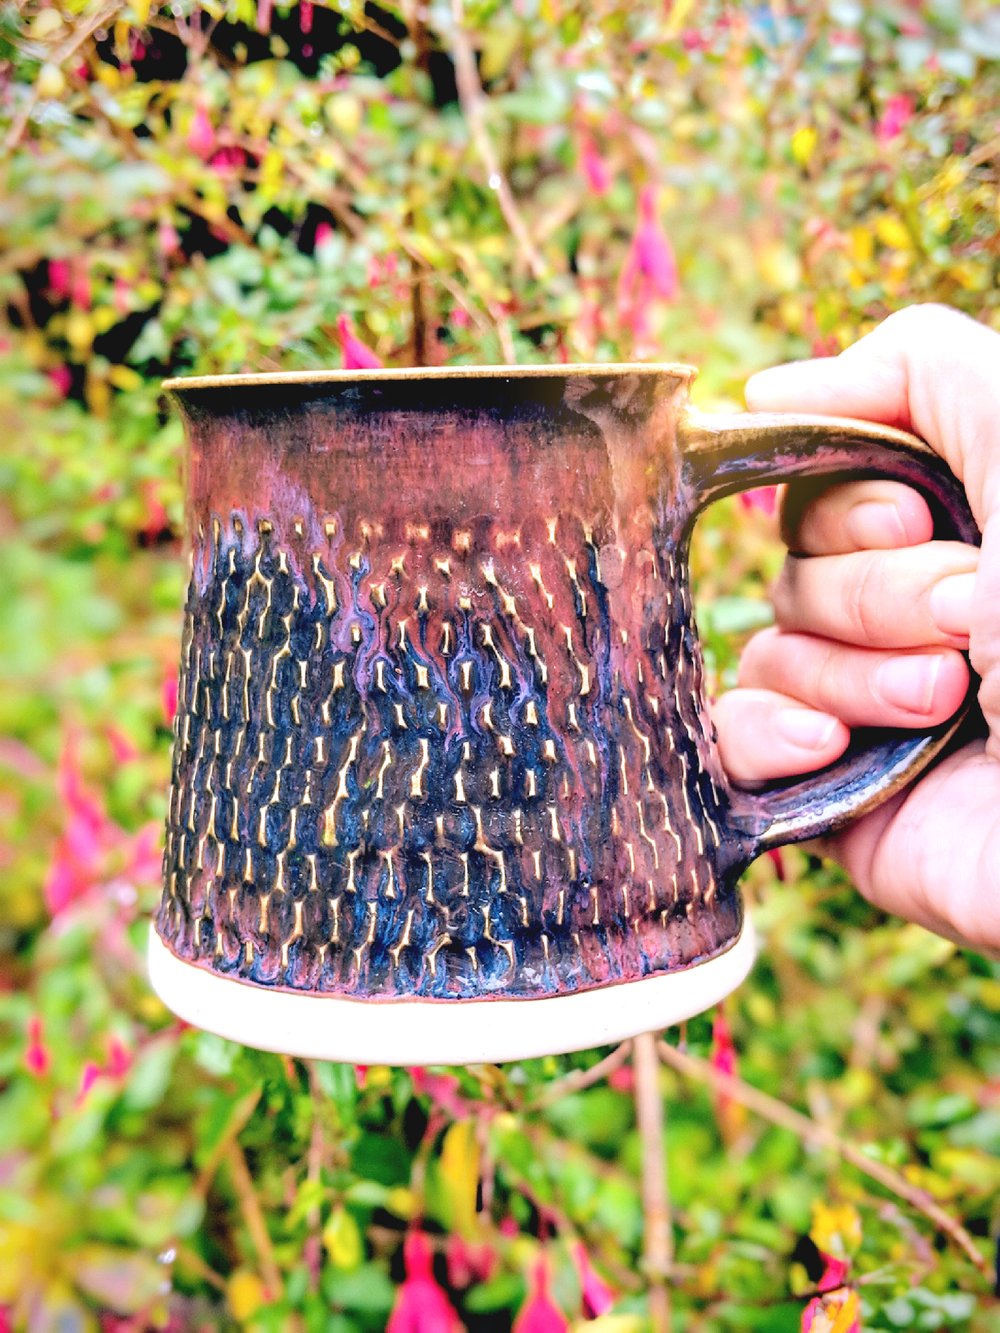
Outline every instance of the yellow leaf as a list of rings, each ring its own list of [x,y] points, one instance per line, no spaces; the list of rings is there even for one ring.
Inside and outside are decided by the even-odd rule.
[[[364,1257],[364,1242],[356,1220],[348,1210],[339,1206],[332,1213],[322,1233],[322,1241],[333,1266],[342,1269],[349,1270],[359,1267]]]
[[[880,242],[887,247],[904,251],[910,251],[913,247],[913,242],[910,233],[902,221],[897,215],[890,213],[884,213],[877,218],[875,225],[875,233]]]
[[[401,1218],[408,1219],[416,1215],[418,1208],[418,1201],[413,1191],[406,1186],[398,1186],[390,1189],[386,1197],[385,1205],[388,1211]]]
[[[861,1219],[855,1208],[849,1203],[832,1205],[817,1199],[813,1204],[810,1236],[819,1249],[831,1255],[843,1255],[857,1249],[862,1239]]]
[[[132,368],[122,365],[115,365],[109,369],[107,379],[113,387],[124,390],[131,390],[141,387],[143,381],[141,376]]]
[[[94,331],[93,322],[89,313],[78,308],[74,308],[67,314],[65,328],[65,336],[71,348],[78,353],[85,353],[89,351],[94,337]]]
[[[259,1276],[247,1270],[237,1269],[230,1276],[226,1285],[226,1297],[229,1310],[236,1320],[243,1322],[253,1317],[265,1303],[265,1287]]]
[[[451,1124],[444,1135],[439,1165],[440,1176],[445,1186],[449,1201],[453,1228],[460,1234],[467,1237],[476,1232],[476,1203],[480,1166],[480,1151],[473,1119],[464,1119]]]
[[[791,153],[795,163],[806,168],[811,160],[818,142],[818,135],[816,129],[811,126],[802,126],[793,133],[791,141]]]
[[[802,276],[801,263],[797,255],[787,246],[778,240],[762,245],[757,256],[757,263],[760,274],[769,287],[778,292],[795,292],[799,290]]]
[[[863,265],[871,261],[874,251],[874,239],[870,230],[866,227],[858,225],[852,228],[849,233],[849,250],[852,257],[858,264]]]

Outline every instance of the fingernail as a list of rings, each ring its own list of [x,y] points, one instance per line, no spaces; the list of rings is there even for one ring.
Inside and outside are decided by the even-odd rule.
[[[888,659],[879,665],[875,674],[875,686],[884,701],[892,706],[911,713],[926,715],[931,712],[935,687],[943,660],[942,656],[908,655]]]
[[[838,720],[831,716],[806,709],[785,708],[779,711],[775,716],[774,725],[783,738],[799,748],[818,751],[826,748],[838,725]]]
[[[947,576],[938,582],[931,591],[929,602],[931,615],[937,628],[944,633],[960,637],[969,637],[973,597],[976,576],[974,572]]]
[[[904,523],[896,506],[884,501],[862,501],[851,508],[845,516],[844,523],[846,532],[860,548],[893,548],[907,544],[907,535]]]

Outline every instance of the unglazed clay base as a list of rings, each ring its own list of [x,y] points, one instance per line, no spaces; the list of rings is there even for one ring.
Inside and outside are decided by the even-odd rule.
[[[746,918],[741,936],[726,953],[685,970],[568,995],[535,999],[459,1001],[435,1000],[376,1001],[272,990],[223,977],[176,958],[151,928],[148,957],[151,983],[163,1002],[178,1016],[198,1027],[252,1047],[303,1057],[366,1064],[408,1065],[493,1063],[592,1048],[684,1021],[717,1003],[743,982],[755,959],[753,924]]]

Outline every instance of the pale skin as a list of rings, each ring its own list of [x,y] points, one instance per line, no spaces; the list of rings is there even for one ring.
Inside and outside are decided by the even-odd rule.
[[[838,357],[796,363],[760,372],[745,387],[751,410],[822,413],[887,423],[917,433],[941,454],[963,484],[983,538],[981,548],[933,539],[930,511],[919,494],[900,483],[875,480],[827,487],[795,511],[785,496],[781,532],[791,552],[773,593],[776,625],[752,638],[741,657],[738,687],[719,698],[714,711],[723,763],[732,779],[743,786],[809,772],[835,760],[848,746],[851,726],[924,727],[947,720],[963,700],[970,679],[963,649],[980,677],[979,702],[989,731],[986,738],[965,745],[884,805],[821,844],[872,903],[975,950],[1000,958],[1000,335],[946,307],[923,304],[896,313]]]

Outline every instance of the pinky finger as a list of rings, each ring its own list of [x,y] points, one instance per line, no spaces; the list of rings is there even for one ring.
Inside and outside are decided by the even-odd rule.
[[[721,696],[713,705],[712,713],[717,729],[721,761],[731,780],[738,785],[750,787],[771,780],[805,774],[831,763],[846,751],[850,738],[849,727],[832,715],[811,709],[793,698],[764,689],[736,688]]]

